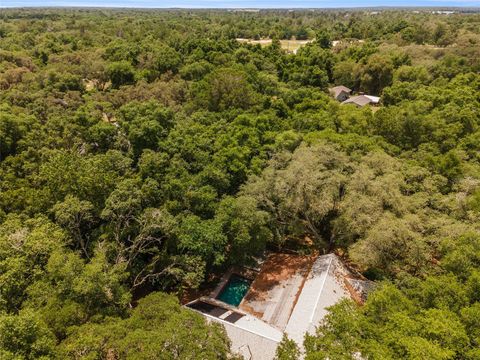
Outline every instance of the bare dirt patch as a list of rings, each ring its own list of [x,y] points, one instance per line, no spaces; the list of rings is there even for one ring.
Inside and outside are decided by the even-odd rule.
[[[286,254],[272,254],[266,260],[244,299],[239,308],[281,329],[285,327],[301,290],[306,277],[311,269],[315,256],[305,256]]]

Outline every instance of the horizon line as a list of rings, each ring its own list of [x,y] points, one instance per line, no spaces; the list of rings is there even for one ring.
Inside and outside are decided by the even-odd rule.
[[[361,9],[435,9],[480,9],[480,4],[478,5],[430,5],[426,6],[408,5],[393,5],[371,6],[339,6],[331,7],[327,6],[319,7],[241,7],[204,7],[178,6],[174,7],[144,6],[119,6],[85,5],[81,6],[77,5],[55,5],[21,6],[8,6],[0,5],[0,8],[5,9],[126,9],[175,10],[242,10],[246,11],[251,10],[310,10]]]

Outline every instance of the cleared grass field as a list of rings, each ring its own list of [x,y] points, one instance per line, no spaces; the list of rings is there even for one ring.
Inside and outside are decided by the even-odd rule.
[[[308,43],[312,42],[314,40],[280,40],[281,48],[287,51],[287,52],[296,53],[298,49]],[[262,46],[266,46],[271,44],[273,40],[269,39],[263,39],[257,40],[241,38],[237,38],[236,40],[243,43],[255,44],[259,44]]]

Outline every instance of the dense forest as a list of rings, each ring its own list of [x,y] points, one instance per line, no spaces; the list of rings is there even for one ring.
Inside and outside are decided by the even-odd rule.
[[[204,285],[228,266],[247,264],[264,251],[290,249],[301,253],[337,251],[377,286],[363,306],[347,300],[334,306],[315,336],[305,337],[306,359],[480,359],[480,13],[437,14],[427,10],[349,11],[186,11],[3,9],[0,14],[0,358],[5,360],[60,359],[233,359],[223,328],[180,306],[179,297]],[[381,106],[361,107],[339,104],[327,90],[335,84],[381,97]],[[286,338],[276,353],[279,359],[296,359],[300,350]],[[312,39],[294,54],[281,49],[280,39]],[[272,39],[271,45],[240,43],[235,38]]]

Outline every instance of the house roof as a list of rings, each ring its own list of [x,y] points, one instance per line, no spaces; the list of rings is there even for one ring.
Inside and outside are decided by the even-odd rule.
[[[220,303],[214,299],[208,298],[201,298],[186,305],[189,308],[200,313],[207,318],[208,321],[213,321],[223,325],[231,342],[231,350],[242,355],[246,359],[273,359],[278,345],[282,339],[283,333],[282,331],[254,316],[238,309],[234,309],[226,304],[219,305]],[[233,315],[236,315],[234,319],[231,319]]]
[[[352,290],[356,293],[365,286],[359,283],[351,284],[346,280],[354,279],[354,275],[347,269],[336,255],[332,254],[311,257],[295,255],[272,254],[264,263],[260,272],[240,306],[236,308],[212,298],[201,298],[192,303],[185,305],[201,313],[209,320],[218,322],[223,324],[232,343],[232,350],[241,353],[245,359],[260,359],[269,360],[274,358],[277,347],[285,332],[302,350],[305,333],[314,334],[316,328],[328,312],[328,308],[344,298],[353,298]],[[300,265],[291,267],[297,263]]]
[[[349,104],[351,103],[361,107],[366,105],[369,104],[376,104],[379,102],[380,98],[375,96],[367,95],[357,95],[359,96],[354,96],[342,102],[342,104]]]
[[[332,88],[329,89],[330,93],[336,98],[337,96],[343,92],[350,94],[352,90],[342,85],[338,86],[336,86]]]
[[[369,95],[363,95],[368,98],[373,102],[371,103],[375,103],[375,104],[379,102],[380,101],[380,97]]]
[[[348,273],[335,254],[329,254],[317,257],[312,267],[288,322],[285,331],[292,340],[296,341],[302,349],[304,336],[307,333],[314,334],[317,326],[328,312],[327,308],[335,304],[343,298],[351,296],[343,283],[343,279]]]

